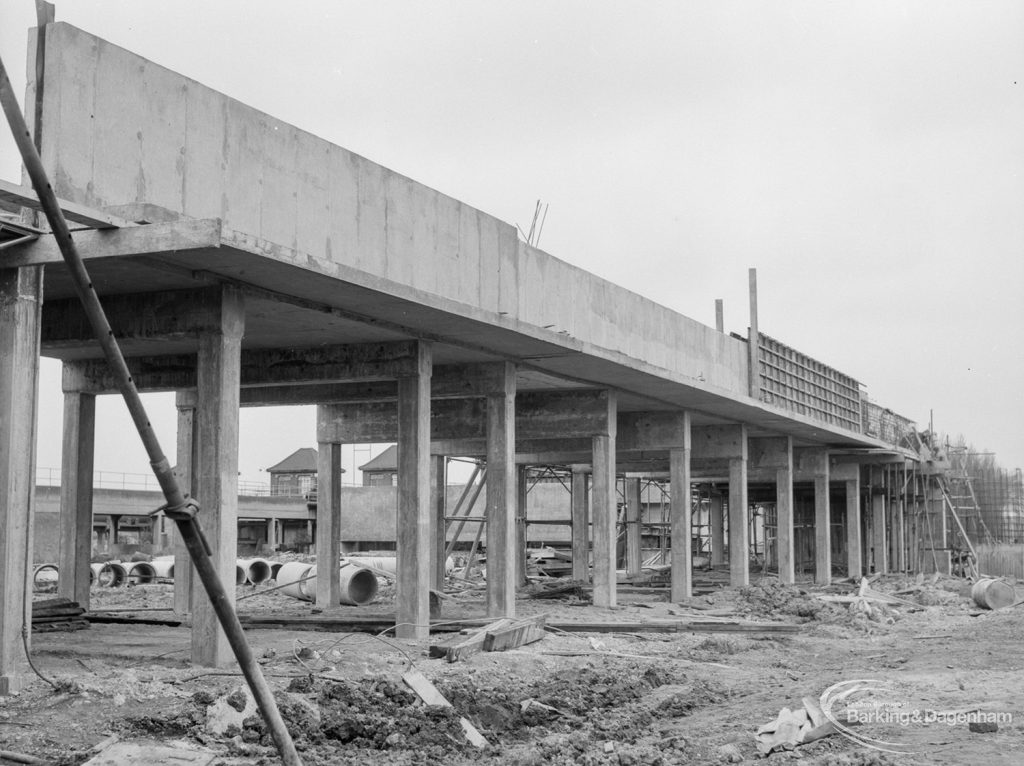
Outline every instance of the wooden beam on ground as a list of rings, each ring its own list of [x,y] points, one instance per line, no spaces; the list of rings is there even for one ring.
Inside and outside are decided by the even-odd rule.
[[[516,621],[507,626],[499,628],[491,628],[485,631],[483,646],[484,652],[505,651],[542,640],[546,634],[545,625],[548,615],[543,614]]]
[[[62,597],[80,604],[88,610],[89,604],[93,524],[93,482],[96,411],[95,395],[70,393],[64,395],[64,431],[63,435],[60,506],[60,540],[58,593]]]
[[[489,631],[499,630],[514,623],[511,618],[501,618],[481,627],[472,629],[469,635],[456,635],[431,645],[428,651],[430,658],[444,658],[450,663],[462,660],[484,651],[484,643]]]
[[[430,499],[430,442],[431,416],[430,383],[432,364],[432,346],[428,343],[418,343],[416,350],[416,374],[399,378],[398,425],[398,502],[397,535],[396,632],[398,638],[423,639],[429,634],[430,547],[433,541],[432,526],[434,522]],[[326,406],[321,408],[325,413],[332,408]],[[318,423],[323,424],[324,418],[319,416]]]

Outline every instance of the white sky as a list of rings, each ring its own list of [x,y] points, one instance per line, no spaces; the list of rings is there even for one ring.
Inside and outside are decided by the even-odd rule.
[[[713,326],[715,298],[725,298],[726,331],[746,332],[748,267],[758,268],[760,330],[859,379],[873,400],[925,425],[933,409],[936,428],[995,452],[1003,467],[1024,467],[1024,41],[1024,2],[916,2],[478,2],[125,2],[57,2],[58,17],[508,221],[528,227],[537,198],[551,205],[540,246],[549,252]],[[315,440],[312,408],[242,411],[241,479],[266,480],[258,471]],[[149,467],[113,397],[103,398],[96,468],[142,473]],[[23,94],[26,29],[35,22],[31,0],[0,0],[0,54]],[[60,403],[58,366],[47,362],[43,371],[38,464],[59,467]],[[174,453],[173,399],[149,396],[165,451]],[[18,179],[16,152],[5,131],[0,147],[0,178]]]

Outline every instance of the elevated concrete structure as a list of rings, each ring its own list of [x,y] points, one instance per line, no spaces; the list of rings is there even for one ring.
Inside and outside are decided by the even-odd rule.
[[[336,446],[346,441],[398,441],[398,617],[403,635],[425,637],[432,552],[439,522],[431,501],[431,454],[477,454],[489,459],[487,502],[491,525],[489,612],[512,614],[518,541],[515,463],[575,465],[574,550],[583,550],[587,513],[592,520],[595,602],[615,604],[616,474],[626,471],[667,473],[685,499],[692,481],[729,483],[728,536],[734,583],[747,582],[747,482],[777,482],[783,508],[803,470],[816,485],[820,579],[828,577],[829,465],[836,455],[893,454],[893,443],[862,432],[857,383],[759,334],[754,309],[749,339],[728,336],[520,242],[513,226],[63,23],[47,26],[44,82],[30,84],[28,103],[40,98],[42,156],[59,198],[90,210],[108,227],[74,234],[141,389],[189,391],[195,412],[179,421],[179,466],[186,455],[208,537],[231,548],[236,510],[231,499],[238,405],[320,403],[321,487],[337,483]],[[78,533],[71,499],[87,496],[88,396],[112,391],[54,242],[46,236],[5,251],[5,267],[13,276],[46,266],[41,353],[65,360],[68,401],[65,444],[77,445],[78,457],[66,459],[68,546]],[[192,658],[217,665],[226,658],[205,617]],[[329,557],[337,551],[339,501],[332,489],[319,522],[331,531],[320,552]],[[760,438],[785,441],[771,460],[751,465],[749,445]],[[673,598],[690,594],[686,565],[673,578]],[[3,350],[33,348],[23,331],[16,328]],[[673,535],[687,535],[689,511],[673,512]],[[0,468],[0,489],[25,469],[12,463]],[[1,499],[24,515],[26,499],[12,489]],[[10,437],[30,455],[31,428]],[[806,469],[793,456],[811,450],[818,461]],[[17,593],[5,589],[5,617],[18,602]],[[102,214],[140,223],[114,228]],[[25,531],[9,519],[15,548]],[[0,658],[0,678],[11,674],[10,660]],[[22,383],[0,379],[8,394]],[[592,497],[581,498],[589,473]]]

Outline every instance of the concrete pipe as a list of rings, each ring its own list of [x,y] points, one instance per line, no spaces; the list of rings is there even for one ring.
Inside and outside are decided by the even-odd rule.
[[[342,558],[343,563],[349,563],[357,566],[361,566],[380,571],[393,576],[397,574],[397,557],[348,556]],[[455,563],[453,558],[450,556],[446,558],[445,567],[445,571],[446,575],[450,575],[454,571]]]
[[[105,562],[101,563],[95,563],[90,566],[93,573],[93,580],[99,587],[119,587],[125,584],[128,574],[126,568],[119,562]]]
[[[305,593],[303,579],[310,575],[313,568],[312,564],[300,562],[286,562],[279,568],[276,579],[282,593],[296,599],[305,600],[313,600]]]
[[[377,595],[378,583],[376,575],[370,570],[351,563],[343,563],[340,569],[340,592],[339,604],[361,606],[372,602]],[[308,574],[313,576],[302,584],[305,594],[304,599],[311,601],[315,600],[316,586],[316,569],[314,565]]]
[[[282,562],[270,562],[271,572],[271,579],[277,580],[279,571],[282,568],[283,564]]]
[[[156,571],[151,563],[139,561],[129,564],[127,575],[128,584],[132,585],[151,584],[156,580]]]
[[[244,585],[248,579],[248,569],[246,563],[242,559],[236,560],[236,586]]]
[[[156,579],[161,580],[173,580],[174,576],[174,557],[154,559],[150,562],[154,570]]]
[[[36,566],[33,573],[33,589],[37,591],[42,590],[50,590],[56,587],[59,578],[57,564],[47,563]]]
[[[240,560],[241,565],[246,568],[247,581],[255,585],[265,582],[272,579],[272,570],[269,562],[264,559],[258,558],[252,559]]]
[[[1010,606],[1016,602],[1016,592],[1012,585],[1002,580],[991,578],[981,578],[972,587],[971,595],[973,600],[980,607],[995,610]]]

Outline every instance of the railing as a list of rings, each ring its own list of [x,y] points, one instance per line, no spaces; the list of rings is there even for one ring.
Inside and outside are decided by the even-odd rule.
[[[764,334],[759,334],[760,399],[765,403],[854,431],[861,432],[862,420],[860,384],[854,379]]]

